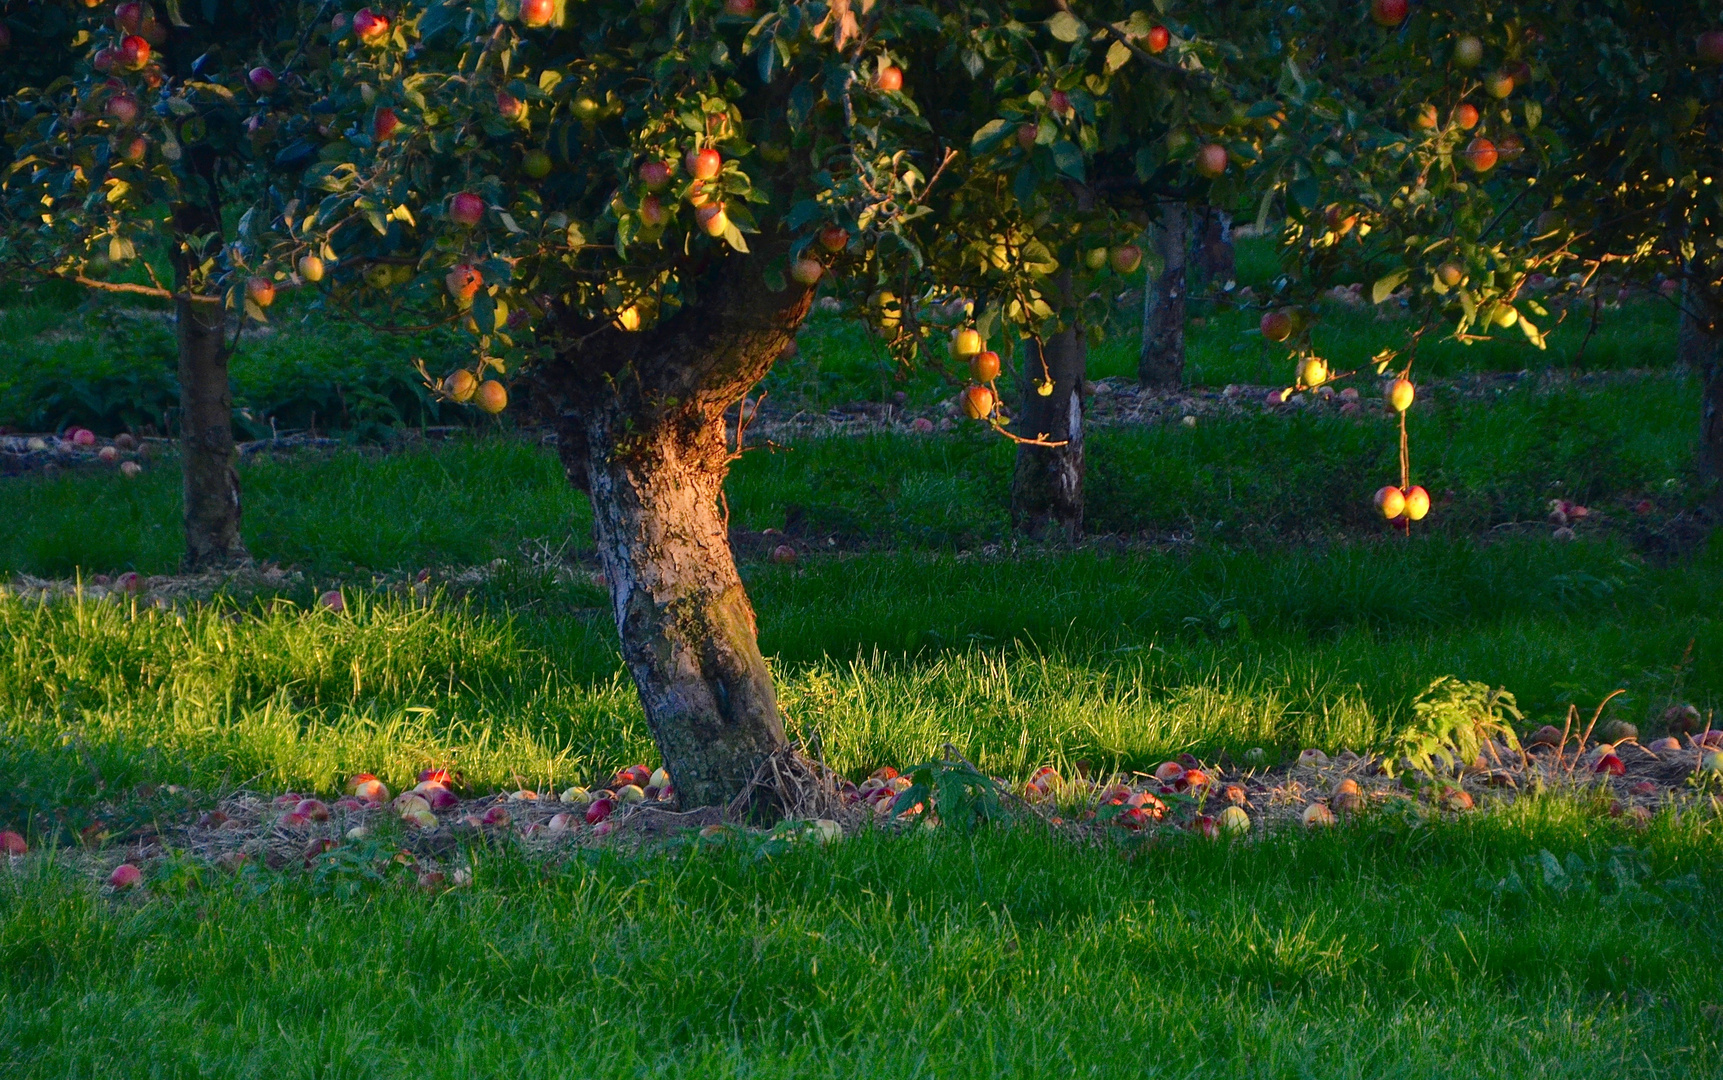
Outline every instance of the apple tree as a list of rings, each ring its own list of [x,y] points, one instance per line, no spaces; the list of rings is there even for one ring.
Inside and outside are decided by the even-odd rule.
[[[730,553],[722,483],[740,440],[725,420],[791,344],[819,286],[846,297],[906,362],[946,361],[946,333],[975,378],[963,397],[972,414],[1020,440],[1045,479],[1019,480],[1023,516],[1080,523],[1082,348],[1110,297],[1098,277],[1134,270],[1141,256],[1133,243],[1169,176],[1228,172],[1236,134],[1255,122],[1211,72],[1224,51],[1195,43],[1166,53],[1165,31],[1124,4],[1081,18],[1063,5],[761,0],[443,0],[342,10],[330,24],[328,63],[306,73],[309,108],[280,120],[281,153],[305,165],[270,190],[270,275],[280,285],[304,284],[303,260],[317,259],[325,305],[405,327],[459,322],[474,336],[474,364],[439,380],[445,395],[499,411],[514,393],[555,429],[568,480],[591,497],[597,545],[626,662],[678,793],[693,806],[727,802],[786,740],[772,680],[756,641],[755,616]],[[998,359],[980,341],[1026,340],[1024,414],[1007,422],[997,409]]]
[[[1287,8],[1280,28],[1300,72],[1287,173],[1289,287],[1280,307],[1263,315],[1264,336],[1289,343],[1295,358],[1294,389],[1312,388],[1344,374],[1321,353],[1310,301],[1324,288],[1350,279],[1371,282],[1369,301],[1406,311],[1404,343],[1361,366],[1395,375],[1389,401],[1402,412],[1400,481],[1378,491],[1378,505],[1388,519],[1415,520],[1428,509],[1428,496],[1409,480],[1403,414],[1415,393],[1410,381],[1419,343],[1439,335],[1470,343],[1501,335],[1541,349],[1551,328],[1573,317],[1595,324],[1597,309],[1630,285],[1657,287],[1673,301],[1684,294],[1685,339],[1705,386],[1700,463],[1715,475],[1723,459],[1715,305],[1723,275],[1715,256],[1718,170],[1715,99],[1723,56],[1723,29],[1715,6],[1668,7],[1612,0],[1559,3],[1460,3],[1412,8],[1400,0],[1376,0],[1367,7],[1338,1]]]
[[[187,569],[203,569],[245,562],[227,366],[242,309],[258,319],[275,295],[269,282],[252,274],[244,204],[258,192],[260,167],[269,163],[274,114],[291,107],[299,77],[288,69],[311,62],[315,49],[300,4],[255,0],[219,4],[172,1],[159,10],[139,0],[59,8],[78,17],[53,23],[55,33],[68,33],[68,63],[34,72],[42,81],[19,89],[9,104],[11,161],[0,181],[0,264],[19,280],[61,279],[96,290],[169,301],[175,310]],[[164,250],[172,275],[163,281],[148,256]]]

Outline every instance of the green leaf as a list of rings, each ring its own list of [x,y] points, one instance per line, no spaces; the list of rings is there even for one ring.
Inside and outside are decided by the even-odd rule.
[[[1386,301],[1408,277],[1410,273],[1410,268],[1402,267],[1377,280],[1372,287],[1372,298],[1373,304],[1379,305]]]
[[[1048,29],[1056,39],[1068,43],[1076,42],[1087,34],[1087,29],[1084,24],[1068,11],[1060,11],[1047,20]]]
[[[1009,123],[1003,119],[994,119],[976,131],[972,137],[971,146],[972,152],[979,155],[987,153],[1003,142],[1009,133]]]
[[[1529,99],[1523,102],[1524,121],[1528,131],[1535,130],[1541,121],[1542,111],[1541,103]]]
[[[1115,41],[1109,47],[1105,57],[1105,69],[1110,74],[1119,70],[1129,62],[1133,55],[1131,51],[1123,42]]]
[[[1067,140],[1061,140],[1053,144],[1052,151],[1054,160],[1060,172],[1080,182],[1085,181],[1085,165],[1082,153],[1075,144]]]

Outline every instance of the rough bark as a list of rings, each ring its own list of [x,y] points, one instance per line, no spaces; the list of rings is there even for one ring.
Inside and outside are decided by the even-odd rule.
[[[1190,244],[1190,212],[1183,203],[1171,203],[1164,208],[1161,220],[1154,230],[1155,245],[1162,260],[1161,273],[1145,282],[1142,337],[1138,374],[1141,387],[1152,389],[1175,389],[1182,385],[1185,359],[1185,339],[1187,254]]]
[[[1045,436],[1047,441],[1065,443],[1056,447],[1019,444],[1012,490],[1012,513],[1015,526],[1033,536],[1061,535],[1072,542],[1081,535],[1085,510],[1084,485],[1085,468],[1082,393],[1086,372],[1087,339],[1080,327],[1071,327],[1046,341],[1044,349],[1031,339],[1027,341],[1021,375],[1021,410],[1012,427],[1022,437]],[[1037,389],[1050,378],[1053,392],[1044,396]]]
[[[700,299],[656,328],[638,334],[571,322],[564,327],[574,345],[535,376],[535,396],[557,426],[560,454],[571,483],[590,494],[599,556],[608,584],[623,655],[640,695],[650,727],[683,807],[724,805],[741,793],[764,759],[787,744],[772,679],[757,644],[755,616],[730,551],[722,486],[732,454],[723,414],[764,376],[805,316],[812,293],[798,288],[771,294],[759,276],[765,256],[731,257],[706,277]]]
[[[1700,438],[1698,452],[1701,475],[1723,482],[1723,326],[1719,326],[1716,304],[1707,296],[1707,291],[1690,285],[1685,290],[1678,341],[1679,356],[1700,379],[1702,389]],[[1723,501],[1723,487],[1719,487],[1716,498]]]
[[[223,305],[187,298],[195,257],[182,248],[175,256],[176,330],[181,401],[180,442],[183,475],[184,569],[195,571],[243,564],[250,559],[241,537],[241,497],[232,427],[232,401],[228,373],[229,351],[225,339],[226,317]],[[202,207],[182,207],[175,213],[175,230],[183,240],[217,231],[220,221],[215,211]]]

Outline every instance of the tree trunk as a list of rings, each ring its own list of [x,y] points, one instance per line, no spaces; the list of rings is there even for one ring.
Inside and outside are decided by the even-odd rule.
[[[1015,526],[1034,536],[1046,536],[1057,530],[1070,542],[1081,536],[1085,510],[1082,390],[1086,374],[1086,335],[1075,325],[1049,339],[1041,349],[1032,338],[1025,343],[1025,356],[1021,371],[1021,409],[1012,426],[1020,437],[1041,437],[1064,445],[1053,447],[1019,444],[1012,490],[1012,515]],[[1038,393],[1049,379],[1053,385],[1050,395]]]
[[[725,258],[697,302],[651,330],[631,334],[570,321],[568,339],[584,341],[535,374],[535,398],[557,426],[560,456],[572,484],[590,494],[600,561],[609,586],[623,657],[638,689],[655,740],[683,807],[726,805],[741,793],[767,756],[787,745],[771,675],[758,648],[755,617],[729,547],[722,487],[731,457],[723,414],[763,377],[790,341],[808,308],[812,290],[768,291],[759,275],[767,255]]]
[[[1196,254],[1194,262],[1199,281],[1209,293],[1230,291],[1236,280],[1236,257],[1232,233],[1232,218],[1230,213],[1211,206],[1205,206],[1198,217],[1201,225],[1196,230]]]
[[[1678,345],[1680,357],[1701,381],[1702,392],[1698,462],[1701,475],[1723,482],[1723,328],[1719,328],[1715,303],[1708,297],[1706,289],[1689,283],[1684,290]],[[1723,504],[1723,485],[1713,499]]]
[[[236,453],[232,430],[232,401],[229,383],[224,304],[187,298],[196,257],[182,248],[175,254],[176,332],[181,403],[180,442],[183,476],[183,505],[185,540],[184,569],[197,571],[242,564],[250,560],[240,533],[241,502]],[[183,246],[191,236],[214,232],[220,218],[203,207],[181,207],[175,214],[175,226]]]
[[[1175,202],[1165,205],[1160,223],[1154,229],[1154,239],[1163,263],[1161,273],[1145,284],[1141,350],[1139,360],[1139,384],[1146,389],[1177,389],[1183,382],[1185,355],[1185,327],[1187,251],[1190,245],[1190,212],[1184,204]]]

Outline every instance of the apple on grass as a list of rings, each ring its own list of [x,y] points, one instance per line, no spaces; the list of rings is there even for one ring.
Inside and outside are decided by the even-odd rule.
[[[116,890],[128,890],[139,886],[142,881],[142,874],[138,867],[129,863],[123,863],[113,869],[107,879],[108,885]]]
[[[587,824],[596,825],[607,820],[615,810],[617,804],[613,798],[599,798],[593,800],[588,806],[584,816]]]
[[[343,612],[345,607],[343,596],[339,590],[327,590],[318,597],[318,606],[335,613]]]
[[[22,856],[28,852],[28,846],[22,835],[13,831],[0,832],[0,850],[9,856]]]
[[[1328,806],[1319,802],[1313,802],[1305,807],[1300,816],[1301,822],[1307,827],[1313,828],[1331,826],[1335,824],[1335,816]]]

